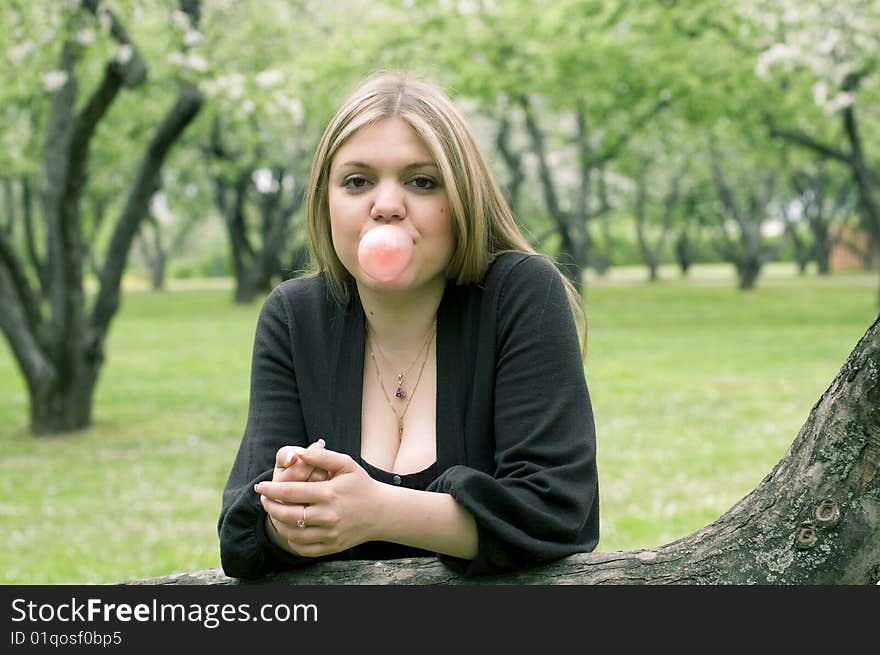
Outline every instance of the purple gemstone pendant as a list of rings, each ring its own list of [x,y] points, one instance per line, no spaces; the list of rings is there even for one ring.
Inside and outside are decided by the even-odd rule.
[[[398,386],[395,395],[397,398],[404,399],[406,396],[406,392],[402,387]]]

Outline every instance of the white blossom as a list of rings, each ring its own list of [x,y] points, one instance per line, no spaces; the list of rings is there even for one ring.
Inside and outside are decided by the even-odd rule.
[[[782,43],[776,43],[760,55],[756,67],[756,74],[761,78],[765,79],[770,75],[770,71],[773,67],[784,64],[788,64],[797,60],[799,55],[797,50],[788,44]]]
[[[785,226],[784,222],[778,219],[771,219],[762,222],[760,225],[760,231],[763,236],[768,237],[775,237],[779,236],[785,232]]]
[[[57,70],[55,71],[51,71],[43,74],[42,79],[44,87],[48,92],[54,92],[63,87],[68,80],[68,75],[67,71]]]
[[[188,57],[187,60],[188,67],[192,69],[200,72],[204,72],[208,70],[208,65],[206,60],[202,57],[196,54],[191,53]]]
[[[837,112],[854,104],[856,97],[854,93],[850,92],[840,92],[831,97],[824,103],[820,105],[827,113],[832,114]]]
[[[178,66],[185,66],[185,57],[183,53],[177,51],[173,51],[167,55],[167,60],[170,64]]]
[[[118,48],[115,59],[121,64],[127,64],[132,58],[134,54],[134,48],[129,44],[123,44]]]
[[[171,52],[167,57],[167,61],[172,64],[200,72],[207,71],[208,67],[207,62],[200,56],[192,53],[186,54],[178,52]]]
[[[218,95],[222,94],[234,101],[240,99],[244,94],[245,79],[243,75],[239,73],[231,73],[226,75],[216,78],[214,85]]]
[[[264,194],[277,192],[279,187],[278,183],[273,174],[272,171],[266,168],[260,168],[262,169],[255,170],[252,175],[252,181],[259,192]]]
[[[90,28],[84,28],[79,30],[75,36],[75,40],[80,44],[86,46],[91,45],[95,40],[95,34],[94,29]]]
[[[255,79],[257,85],[263,88],[274,86],[282,82],[284,78],[284,75],[280,70],[270,69],[259,72],[256,76]]]
[[[201,33],[196,30],[190,29],[185,32],[183,40],[184,45],[188,47],[194,46],[201,42],[203,37]]]
[[[15,64],[23,62],[30,54],[34,52],[35,48],[33,41],[23,41],[13,46],[6,52],[10,63]]]
[[[150,213],[158,220],[160,224],[167,225],[171,224],[174,218],[173,213],[170,209],[168,204],[166,195],[160,191],[153,195],[150,202]]]
[[[182,31],[186,31],[191,29],[191,24],[189,15],[182,11],[177,10],[172,13],[172,21],[176,27]]]
[[[287,95],[279,92],[274,96],[275,103],[289,114],[295,124],[299,124],[303,122],[304,112],[302,102],[298,99],[288,97]]]

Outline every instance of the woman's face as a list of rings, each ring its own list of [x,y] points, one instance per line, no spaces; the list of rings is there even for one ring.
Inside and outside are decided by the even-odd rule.
[[[359,284],[378,291],[412,290],[441,279],[445,285],[445,272],[455,246],[455,240],[447,195],[441,180],[440,171],[423,142],[405,120],[394,116],[364,127],[352,135],[335,154],[330,165],[328,199],[333,246],[339,259]],[[381,282],[367,275],[358,264],[357,251],[361,238],[372,229],[383,224],[397,224],[413,241],[413,255],[409,264],[399,276],[390,282]]]

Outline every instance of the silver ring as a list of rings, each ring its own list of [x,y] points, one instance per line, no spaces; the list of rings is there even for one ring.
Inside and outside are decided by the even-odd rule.
[[[302,529],[306,527],[306,505],[304,505],[303,508],[303,517],[297,521],[297,526]]]

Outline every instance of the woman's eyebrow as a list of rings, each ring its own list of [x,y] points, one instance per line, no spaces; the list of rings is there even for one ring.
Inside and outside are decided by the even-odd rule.
[[[411,163],[405,166],[403,170],[409,170],[429,167],[437,169],[439,168],[435,162],[431,161],[420,161]],[[371,164],[359,161],[348,161],[340,164],[340,168],[370,169],[374,167]]]

